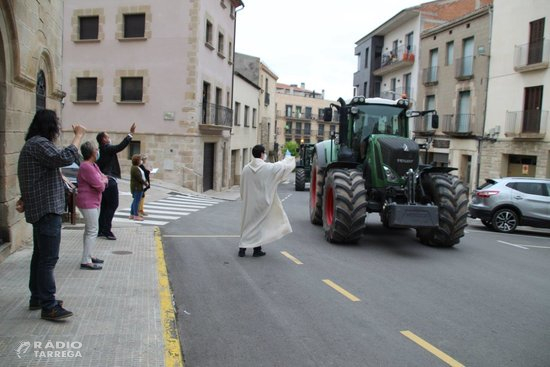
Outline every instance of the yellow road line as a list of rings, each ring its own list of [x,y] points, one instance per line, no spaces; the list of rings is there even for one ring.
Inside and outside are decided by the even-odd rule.
[[[360,301],[360,299],[349,292],[335,283],[328,279],[324,279],[323,282],[346,297],[352,301],[355,302]]]
[[[238,238],[241,236],[239,235],[227,235],[223,234],[219,235],[212,235],[204,234],[206,235],[196,234],[192,234],[188,235],[164,235],[161,237],[170,238]]]
[[[164,358],[166,367],[184,367],[178,331],[177,328],[175,311],[172,302],[172,295],[169,283],[163,248],[160,230],[157,226],[155,229],[155,238],[157,261],[157,268],[159,280],[158,282],[161,312],[160,313],[164,339]]]
[[[283,255],[298,265],[302,265],[303,263],[299,260],[290,254],[286,251],[281,251],[282,256]]]
[[[427,342],[413,333],[407,330],[408,331],[401,331],[401,334],[408,338],[420,346],[436,356],[446,363],[452,367],[464,367],[464,365],[460,363],[448,355]]]

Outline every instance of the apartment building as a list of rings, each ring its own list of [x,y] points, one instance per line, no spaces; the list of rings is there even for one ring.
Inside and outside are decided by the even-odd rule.
[[[238,72],[235,72],[234,91],[235,89],[233,127],[231,134],[231,142],[230,146],[231,152],[231,168],[230,185],[239,185],[243,167],[252,159],[252,147],[259,143],[258,124],[259,111],[261,105],[260,101],[261,87]]]
[[[354,74],[353,82],[355,90],[355,95],[363,95],[367,97],[381,97],[391,99],[401,98],[404,94],[415,104],[417,100],[418,84],[420,68],[417,60],[421,32],[462,16],[492,2],[492,0],[438,0],[405,9],[356,42],[355,52],[358,62],[357,70]]]
[[[158,1],[144,0],[98,0],[92,4],[85,0],[64,1],[63,52],[63,87],[67,94],[63,109],[63,127],[68,130],[74,121],[82,122],[89,130],[88,139],[95,139],[97,132],[108,131],[114,141],[120,141],[126,134],[131,124],[136,122],[137,130],[130,147],[119,155],[124,176],[128,175],[131,156],[136,153],[147,153],[151,165],[159,169],[155,177],[178,184],[195,191],[221,190],[230,186],[230,133],[232,126],[234,35],[237,12],[243,5],[241,0]]]
[[[550,2],[541,0],[528,0],[520,2],[501,0],[495,0],[490,55],[490,65],[486,120],[484,132],[487,139],[483,141],[480,178],[509,176],[550,177],[550,129],[548,121],[550,106]]]
[[[32,226],[25,221],[24,215],[16,212],[15,205],[20,196],[17,174],[17,166],[20,150],[24,144],[24,137],[37,110],[47,108],[60,112],[63,95],[61,76],[62,32],[61,26],[63,15],[62,1],[0,1],[0,183],[0,261],[16,250],[32,237]]]
[[[416,141],[429,144],[428,163],[434,163],[441,166],[452,166],[459,169],[452,173],[458,175],[468,187],[475,188],[478,182],[479,156],[485,116],[489,67],[489,56],[492,9],[489,5],[452,21],[421,33],[419,60],[421,75],[417,96],[418,100],[416,108],[424,110],[436,110],[440,118],[440,127],[436,130],[432,129],[431,115],[415,119],[413,129]]]
[[[323,122],[323,109],[336,102],[324,99],[324,89],[319,93],[305,88],[304,82],[299,86],[296,84],[289,85],[281,83],[277,83],[276,103],[277,107],[277,121],[276,125],[277,141],[281,146],[290,141],[294,141],[298,143],[316,143],[330,138],[331,131],[338,132],[338,118],[336,113],[333,114],[333,118],[331,122]]]
[[[265,147],[269,158],[273,159],[276,154],[278,148],[275,144],[275,128],[276,112],[274,99],[278,77],[259,57],[239,53],[235,53],[235,70],[260,87],[258,118],[258,127],[257,131],[258,135],[257,144],[261,144]],[[236,95],[239,92],[235,90]]]

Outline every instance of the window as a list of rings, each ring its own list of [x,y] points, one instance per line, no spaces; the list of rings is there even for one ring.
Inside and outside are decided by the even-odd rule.
[[[324,129],[325,125],[323,124],[319,124],[318,127],[318,136],[323,137],[324,135]]]
[[[99,16],[87,16],[85,17],[79,17],[79,40],[97,40],[99,32]]]
[[[522,127],[522,132],[529,133],[540,133],[541,129],[541,117],[543,98],[543,86],[535,86],[531,87],[524,88],[524,105]]]
[[[141,102],[143,98],[143,77],[121,77],[121,102],[134,102],[138,101]]]
[[[463,53],[462,64],[460,70],[460,77],[469,77],[473,76],[474,49],[474,39],[475,38],[471,37],[463,40]]]
[[[311,133],[311,124],[309,123],[305,123],[304,126],[304,134],[306,135],[310,135]]]
[[[318,111],[318,118],[319,120],[323,120],[324,116],[324,110],[323,108],[319,108]]]
[[[285,127],[285,133],[288,134],[292,134],[292,122],[287,122],[287,123]]]
[[[306,107],[305,110],[305,118],[307,119],[311,119],[312,117],[312,108],[310,107]]]
[[[124,38],[145,38],[145,14],[124,14]]]
[[[542,183],[517,182],[516,181],[513,188],[518,191],[531,195],[544,196],[544,188]]]
[[[256,107],[255,109],[254,107],[252,110],[252,127],[255,128],[256,128],[257,111]]]
[[[366,48],[365,52],[365,56],[364,67],[367,68],[368,68],[369,64],[369,48]]]
[[[229,42],[228,45],[228,62],[231,63],[232,63],[233,59],[232,61],[232,53],[233,51],[232,42]]]
[[[239,126],[240,126],[240,108],[241,104],[239,102],[235,102],[234,120],[234,125]]]
[[[219,56],[223,56],[224,54],[224,37],[223,33],[219,32],[218,35],[218,54]]]
[[[140,143],[140,141],[132,140],[129,145],[128,148],[128,159],[131,160],[132,156],[136,154],[141,154]]]
[[[406,34],[405,39],[405,45],[407,50],[412,52],[413,50],[414,52],[413,45],[413,32],[409,32],[411,33]]]
[[[453,64],[454,52],[454,42],[452,41],[446,43],[446,56],[445,65],[451,65]]]
[[[212,45],[213,39],[212,41],[213,35],[213,26],[211,22],[207,20],[206,23],[206,44],[212,46]]]
[[[529,41],[528,60],[528,64],[541,63],[543,54],[544,35],[545,17],[531,22],[530,23]]]
[[[411,73],[409,73],[403,75],[403,84],[404,82],[403,93],[405,93],[408,99],[409,98],[410,98],[412,94],[412,90],[411,88],[412,84],[411,77]],[[397,96],[400,98],[401,98],[401,96]]]
[[[285,117],[292,117],[292,105],[286,105],[285,110]]]
[[[302,116],[302,107],[300,106],[296,106],[296,113],[295,111],[296,116],[294,117],[298,118],[301,118]]]
[[[363,95],[364,97],[368,97],[368,82],[364,82],[363,89]]]
[[[86,77],[84,78],[77,78],[77,101],[96,101],[97,97],[97,78],[92,78]]]
[[[244,125],[245,127],[249,127],[249,119],[250,107],[246,105],[245,104],[244,111]]]
[[[295,134],[300,135],[301,135],[302,131],[302,124],[300,122],[296,122],[296,125]]]

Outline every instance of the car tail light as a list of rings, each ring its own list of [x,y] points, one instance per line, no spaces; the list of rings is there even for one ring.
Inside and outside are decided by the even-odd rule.
[[[482,198],[486,198],[500,194],[499,193],[499,191],[493,190],[489,190],[485,191],[480,191],[476,193],[476,196]]]

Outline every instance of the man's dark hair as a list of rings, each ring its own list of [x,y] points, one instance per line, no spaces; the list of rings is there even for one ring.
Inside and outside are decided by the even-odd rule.
[[[58,119],[55,111],[46,109],[44,109],[36,112],[26,135],[25,140],[26,141],[35,136],[40,136],[45,138],[53,142],[60,134],[60,128]]]
[[[265,149],[263,145],[255,145],[252,150],[252,154],[254,158],[261,158],[262,153],[265,153]]]
[[[106,134],[104,131],[97,133],[96,139],[99,145],[103,145],[103,138],[104,138]]]

